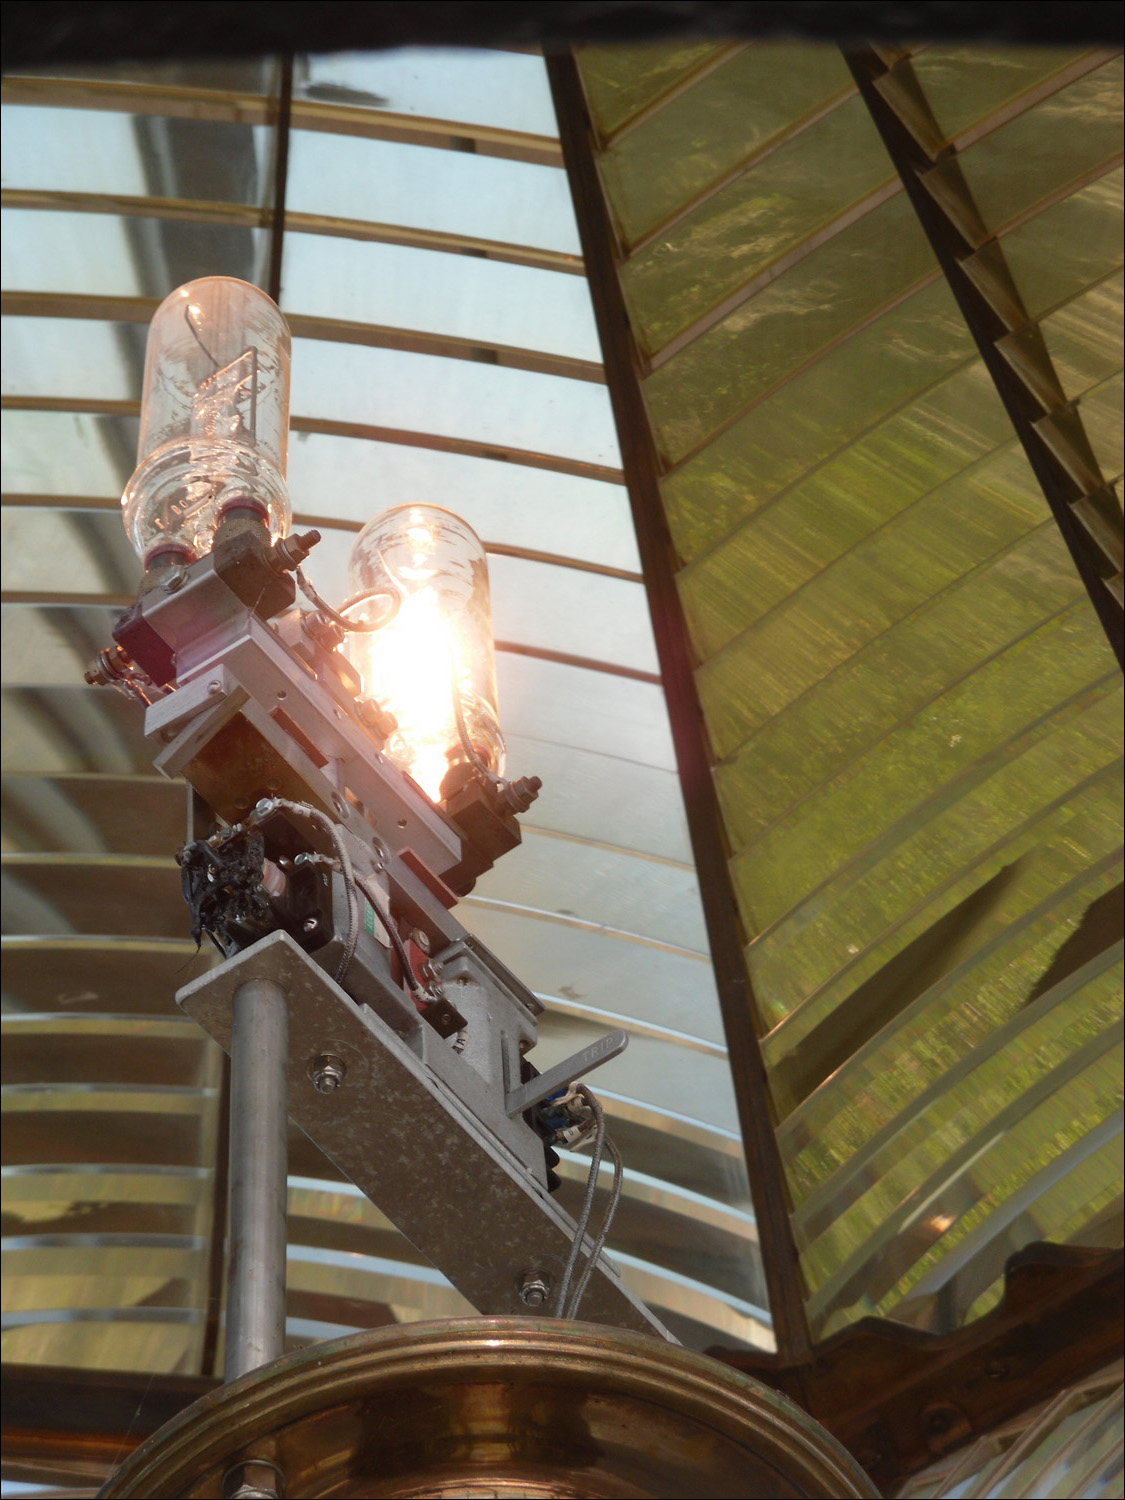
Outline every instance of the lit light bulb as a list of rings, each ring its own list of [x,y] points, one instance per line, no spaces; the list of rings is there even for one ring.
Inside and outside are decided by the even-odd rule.
[[[499,728],[487,565],[483,547],[471,527],[450,512],[436,506],[416,504],[385,511],[366,526],[355,542],[349,564],[349,582],[353,596],[343,614],[366,623],[388,614],[388,596],[398,602],[390,622],[375,631],[349,633],[341,649],[362,677],[364,695],[392,714],[397,726],[385,745],[386,754],[436,802],[452,766],[477,763],[493,775],[503,775],[506,753]]]
[[[208,277],[184,285],[171,294],[155,312],[148,335],[137,467],[122,497],[123,519],[129,537],[147,567],[194,559],[207,553],[223,511],[235,501],[262,511],[274,539],[288,532],[291,514],[285,482],[290,368],[290,335],[284,319],[273,301],[260,289],[231,277]]]

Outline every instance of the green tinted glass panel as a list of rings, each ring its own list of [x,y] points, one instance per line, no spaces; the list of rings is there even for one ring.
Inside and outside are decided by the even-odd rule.
[[[1117,975],[1110,973],[1076,989],[1024,1026],[1024,1016],[1040,1009],[1033,1003],[989,1041],[966,1053],[960,1065],[947,1071],[917,1102],[916,1107],[880,1133],[878,1149],[865,1148],[802,1204],[793,1221],[811,1264],[820,1265],[825,1278],[862,1243],[898,1214],[897,1230],[919,1200],[965,1164],[988,1134],[1009,1128],[1044,1098],[1099,1057],[1115,1039],[1121,1021],[1122,993]],[[1014,1035],[1005,1035],[1014,1024],[1019,1028]]]
[[[1109,172],[1001,237],[1004,255],[1029,316],[1038,317],[1066,303],[1119,268],[1122,263],[1121,218],[1124,174],[1120,168]],[[1120,350],[1121,331],[1119,323],[1105,333],[1107,346]]]
[[[1058,633],[1043,632],[969,676],[815,790],[738,855],[740,881],[760,927],[768,925],[820,884],[826,868],[844,867],[864,854],[874,841],[932,816],[945,799],[960,796],[1042,735],[1051,734],[1059,707],[1082,695],[1102,664],[1102,645],[1093,632]]]
[[[946,587],[956,584],[964,571],[1000,556],[1043,518],[1044,504],[1032,482],[1022,450],[1008,449],[947,485],[941,493],[952,513],[947,524],[935,493],[922,502],[916,530],[913,511],[908,511],[797,590],[705,664],[698,674],[699,691],[710,715],[712,737],[719,755],[729,755],[754,729],[845,660]],[[955,519],[966,523],[967,536],[955,536]],[[934,557],[917,549],[936,543],[939,550]],[[1059,564],[1070,566],[1068,555]]]
[[[782,494],[735,533],[679,574],[680,593],[694,643],[701,658],[713,654],[801,585],[942,484],[1002,446],[1012,446],[1011,426],[983,364],[977,361],[957,373],[918,402],[881,423]]]
[[[1116,1139],[1077,1168],[1065,1185],[1068,1201],[1057,1215],[1051,1229],[1052,1238],[1057,1242],[1100,1247],[1121,1245],[1123,1236],[1123,1198],[1121,1186],[1122,1142]],[[1053,1205],[1048,1202],[1043,1206],[1048,1212]],[[1069,1209],[1069,1217],[1062,1216]],[[1075,1201],[1081,1206],[1073,1208]],[[1081,1180],[1088,1176],[1088,1183]]]
[[[1121,477],[1123,466],[1123,377],[1118,375],[1085,393],[1077,406],[1088,438],[1104,477],[1112,482]]]
[[[941,704],[951,682],[986,665],[996,653],[1024,650],[1025,639],[1034,646],[1036,631],[1054,637],[1061,631],[1097,637],[1087,617],[1083,591],[1064,576],[1037,606],[1047,617],[998,620],[975,641],[964,627],[972,615],[971,592],[961,585],[854,657],[762,727],[715,775],[734,849],[741,849],[848,765],[912,718]],[[910,652],[918,673],[888,676],[887,669],[901,651]],[[950,626],[949,637],[934,642],[926,630],[930,621]],[[1034,539],[1042,550],[1042,533]],[[1102,652],[1103,671],[1109,666]]]
[[[1120,986],[1094,942],[1121,896],[1120,676],[1043,496],[949,293],[914,218],[855,99],[762,141],[751,118],[743,163],[709,111],[754,59],[749,48],[643,121],[600,162],[624,241],[649,235],[620,271],[635,334],[650,362],[642,386],[664,473],[662,493],[711,745],[750,970],[817,1337],[873,1310],[942,1332],[985,1305],[1008,1254],[1034,1238],[1067,1236],[1120,1200],[1120,1170],[1098,1167],[1120,1076],[1105,1047],[1120,1014]],[[1001,232],[1014,279],[1107,475],[1121,469],[1120,63],[1075,50],[931,48],[918,48],[910,63],[943,132],[967,142],[957,158],[990,231]]]
[[[844,229],[727,315],[725,319],[654,372],[644,383],[646,402],[663,458],[672,465],[706,442],[714,431],[881,311],[925,278],[937,278],[934,256],[904,194],[898,194]]]
[[[1082,695],[1059,709],[1048,726],[1038,726],[1006,749],[999,766],[981,766],[982,781],[973,771],[965,788],[956,783],[863,847],[862,852],[842,869],[823,865],[827,877],[797,892],[790,889],[791,904],[763,886],[751,853],[736,858],[731,867],[741,910],[749,931],[761,931],[765,921],[807,921],[813,912],[837,954],[870,939],[944,880],[957,876],[960,861],[978,856],[1056,798],[1067,795],[1076,780],[1094,773],[1117,756],[1120,740],[1120,693],[1082,709]]]
[[[859,1286],[867,1299],[879,1299],[900,1277],[899,1297],[974,1228],[975,1214],[985,1196],[993,1196],[994,1207],[1112,1114],[1121,1099],[1121,1048],[1110,1045],[1077,1079],[1070,1079],[1027,1115],[995,1133],[988,1152],[976,1151],[959,1172],[955,1166],[946,1180],[927,1183],[929,1198],[919,1193],[912,1222],[877,1226],[876,1234],[866,1232],[857,1211],[845,1216],[833,1246],[824,1244],[802,1257],[806,1275],[816,1287],[809,1311],[825,1311],[854,1295]],[[1102,988],[1121,990],[1121,968]]]
[[[1120,56],[1043,101],[967,149],[956,158],[988,230],[997,231],[1040,202],[1114,163],[1121,151],[1122,63]]]
[[[721,58],[726,48],[709,42],[685,42],[678,45],[659,43],[631,47],[591,48],[580,50],[578,59],[587,98],[593,119],[603,135],[611,134],[638,112],[710,60]]]
[[[950,983],[925,996],[846,1067],[846,1078],[828,1080],[786,1126],[790,1184],[798,1202],[809,1201],[817,1232],[832,1233],[824,1212],[834,1193],[834,1179],[846,1177],[856,1160],[871,1183],[870,1165],[882,1161],[883,1173],[892,1165],[885,1150],[897,1136],[894,1158],[903,1144],[902,1130],[930,1105],[940,1113],[945,1096],[974,1070],[980,1087],[996,1069],[995,1058],[1007,1056],[1009,1067],[1026,1074],[1025,1028],[1046,1025],[1046,1016],[1082,1017],[1083,1007],[1072,1007],[1069,996],[1085,995],[1092,1028],[1082,1036],[1082,1044],[1119,1022],[1118,954],[1103,957],[1067,976],[1058,1005],[1050,992],[1040,995],[1041,983],[1066,939],[1073,935],[1094,900],[1112,890],[1117,870],[1075,883],[1056,901],[1041,902],[1029,920],[998,936],[977,962],[965,964]],[[1007,1097],[1015,1101],[1022,1088]]]
[[[1056,1225],[1066,1221],[1090,1191],[1090,1183],[1072,1178],[1066,1157],[1073,1151],[1074,1166],[1082,1165],[1084,1139],[1101,1137],[1097,1127],[1121,1105],[1121,1048],[1110,1054],[1009,1133],[975,1165],[972,1181],[964,1184],[962,1200],[966,1205],[953,1226],[944,1230],[945,1214],[934,1217],[937,1242],[879,1297],[896,1266],[889,1258],[881,1272],[871,1274],[862,1296],[865,1309],[878,1297],[872,1312],[884,1316],[916,1289],[928,1272],[941,1266],[977,1229],[986,1229],[988,1220],[1024,1190],[1038,1211],[1027,1228],[1024,1243],[1055,1236]],[[1100,1184],[1104,1189],[1120,1178],[1120,1139],[1101,1156]],[[1052,1167],[1067,1174],[1049,1199],[1042,1190],[1051,1184]],[[838,1322],[826,1320],[822,1326],[827,1333]],[[820,1309],[812,1305],[809,1310],[815,1318]]]
[[[650,116],[604,154],[598,166],[624,242],[633,243],[736,168],[769,147],[789,130],[855,89],[841,54],[835,47],[761,42],[734,53],[727,61]]]
[[[964,380],[963,387],[980,386],[983,398],[977,430],[944,433],[944,450],[921,442],[896,475],[879,462],[916,428],[916,413],[887,423],[875,440],[832,460],[783,495],[681,574],[681,596],[696,648],[703,657],[716,653],[775,607],[788,607],[795,593],[829,585],[838,571],[869,564],[879,567],[880,550],[953,526],[953,518],[942,520],[941,505],[968,512],[975,530],[983,523],[982,489],[1005,477],[1011,499],[1011,477],[1023,478],[1023,455],[1011,441],[994,391],[982,381]],[[946,541],[926,567],[917,567],[919,589],[926,587],[926,573],[940,571],[956,548]],[[1044,518],[1030,485],[1024,502],[1015,506],[1035,520]],[[1005,445],[983,459],[977,456],[988,437]],[[843,484],[850,484],[846,497],[834,502]],[[955,474],[942,484],[942,468]],[[1011,516],[999,517],[1003,529]],[[983,374],[978,367],[965,374]]]
[[[971,956],[974,937],[989,941],[1011,912],[1013,920],[1074,881],[1081,881],[1089,869],[1116,868],[1120,852],[1121,797],[1119,761],[1114,760],[980,851],[967,850],[964,864],[950,879],[942,880],[920,901],[908,903],[879,930],[868,933],[857,930],[838,940],[831,918],[786,922],[754,944],[749,956],[759,1002],[769,1001],[776,1016],[789,1012],[764,1043],[768,1062],[776,1066],[791,1058],[807,1077],[803,1096],[817,1086],[814,1067],[819,1027],[838,1016],[847,1027],[851,998],[882,978],[895,999],[887,1009],[899,1012],[928,986]],[[891,963],[900,959],[909,972],[919,951],[925,966],[921,975],[895,973]],[[952,927],[952,951],[931,947],[931,931],[940,941]],[[802,1129],[796,1116],[782,1127],[784,1133]]]
[[[827,872],[827,879],[786,915],[784,925],[770,934],[769,952],[761,959],[753,946],[749,956],[752,976],[763,968],[766,994],[776,994],[777,959],[784,946],[789,993],[795,999],[813,992],[866,946],[881,941],[918,908],[940,896],[960,879],[967,864],[991,863],[1001,845],[1016,845],[1005,853],[1019,852],[1018,839],[1038,819],[1072,797],[1085,779],[1093,779],[1119,763],[1121,693],[1107,682],[1104,697],[1083,713],[1059,714],[1056,732],[1031,744],[1023,754],[1006,762],[993,776],[951,804],[936,808],[928,821],[898,829],[845,870]],[[752,896],[743,900],[752,912]]]
[[[1101,824],[1089,818],[1081,844],[1070,838],[1057,838],[1059,817],[1049,815],[1014,842],[1033,846],[1007,863],[993,850],[978,870],[967,872],[920,913],[912,911],[905,922],[801,1005],[772,1033],[767,1051],[774,1094],[782,1120],[781,1134],[790,1150],[808,1141],[804,1102],[842,1069],[927,997],[954,983],[986,958],[991,946],[1087,882],[1092,871],[1109,884],[1108,892],[1094,898],[1082,921],[1111,922],[1115,906],[1120,907],[1120,837],[1111,808]],[[1093,842],[1096,856],[1091,865],[1088,850]]]
[[[1065,304],[1041,322],[1040,329],[1065,395],[1073,400],[1119,370],[1122,362],[1121,337],[1125,279],[1118,270]]]
[[[988,116],[1018,101],[1021,95],[1046,83],[1050,78],[1072,65],[1081,55],[1072,49],[952,47],[930,46],[911,57],[911,65],[932,112],[947,139],[953,139],[967,129],[986,120]]]
[[[673,473],[662,484],[665,506],[678,552],[687,561],[720,540],[779,493],[897,411],[901,411],[975,357],[975,348],[944,282],[934,282],[868,326],[758,404]]]
[[[705,202],[622,268],[622,281],[637,337],[646,351],[657,350],[712,309],[718,302],[790,253],[895,175],[863,102],[854,97],[789,140]]]

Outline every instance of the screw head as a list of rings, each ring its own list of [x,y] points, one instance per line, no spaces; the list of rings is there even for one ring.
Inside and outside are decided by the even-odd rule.
[[[518,1292],[519,1298],[524,1305],[530,1308],[540,1308],[546,1303],[550,1290],[550,1281],[545,1275],[535,1272],[527,1272],[522,1276]]]
[[[302,926],[302,930],[307,933],[311,933],[317,930],[319,923],[319,919],[314,916],[310,916],[303,921]],[[302,858],[298,855],[298,859]]]
[[[331,1054],[322,1054],[312,1060],[308,1067],[309,1075],[315,1089],[325,1095],[336,1092],[342,1085],[346,1076],[346,1065],[341,1057]]]
[[[412,934],[412,939],[415,945],[424,953],[428,954],[431,950],[431,943],[428,935],[420,929],[415,929]]]

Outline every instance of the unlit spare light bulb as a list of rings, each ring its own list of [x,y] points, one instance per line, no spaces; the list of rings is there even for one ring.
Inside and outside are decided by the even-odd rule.
[[[367,623],[390,614],[389,622],[380,629],[349,634],[341,648],[362,677],[364,695],[392,714],[397,726],[385,745],[385,753],[435,801],[450,793],[450,773],[462,768],[502,777],[505,764],[505,748],[499,727],[487,564],[483,546],[473,530],[453,513],[434,505],[410,504],[386,511],[369,523],[355,540],[349,563],[350,600],[343,612],[347,617]]]
[[[185,284],[165,299],[153,317],[148,336],[138,450],[138,465],[122,497],[124,525],[147,569],[195,559],[206,554],[223,513],[237,504],[263,513],[274,539],[289,532],[290,506],[285,482],[290,372],[290,335],[284,319],[274,302],[259,288],[229,277],[208,277]]]

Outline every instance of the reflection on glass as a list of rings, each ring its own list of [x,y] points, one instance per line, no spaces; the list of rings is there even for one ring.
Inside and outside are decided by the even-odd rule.
[[[543,58],[516,52],[427,47],[369,52],[343,52],[297,57],[294,70],[294,96],[324,103],[430,117],[555,137],[557,129]]]
[[[423,228],[577,254],[581,251],[567,177],[559,167],[386,141],[336,135],[297,128],[291,136],[286,201],[288,211]]]
[[[439,800],[453,768],[477,766],[498,777],[504,770],[505,752],[498,721],[487,565],[482,544],[469,526],[444,508],[413,504],[386,511],[367,525],[355,541],[348,576],[355,595],[347,607],[349,616],[371,626],[387,611],[388,598],[398,603],[392,618],[380,628],[351,634],[344,649],[362,677],[365,694],[393,715],[397,724],[385,748],[390,758],[413,777],[433,800]]]
[[[182,286],[157,309],[149,333],[137,468],[123,495],[124,525],[136,549],[150,567],[158,555],[192,559],[208,551],[222,511],[236,504],[260,510],[268,519],[273,536],[287,532],[291,513],[284,478],[286,460],[290,342],[287,326],[275,304],[259,289],[231,278],[211,277]]]
[[[187,121],[98,110],[5,104],[1,112],[0,151],[6,189],[170,197],[253,205],[262,203],[271,186],[272,128],[203,118]]]
[[[459,254],[288,230],[286,234],[281,302],[288,312],[418,330],[600,362],[600,350],[585,279],[558,271]]]

